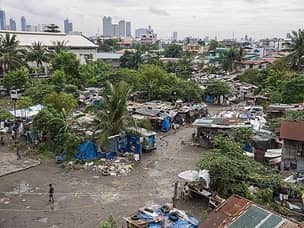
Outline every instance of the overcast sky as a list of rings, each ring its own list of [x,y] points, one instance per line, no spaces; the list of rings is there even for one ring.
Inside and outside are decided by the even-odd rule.
[[[64,18],[69,17],[74,24],[74,30],[81,31],[87,35],[95,35],[98,31],[102,32],[101,20],[103,16],[112,16],[114,23],[120,19],[124,19],[132,22],[132,33],[134,34],[135,28],[146,27],[150,24],[161,38],[166,38],[170,37],[173,31],[177,31],[180,39],[186,36],[201,37],[208,36],[212,38],[216,36],[219,38],[231,38],[234,31],[236,37],[242,37],[246,34],[256,38],[275,37],[284,37],[286,33],[299,28],[304,28],[304,0],[0,0],[0,7],[6,11],[7,22],[10,17],[16,18],[17,25],[20,29],[20,16],[25,15],[29,24],[56,23],[62,28]]]

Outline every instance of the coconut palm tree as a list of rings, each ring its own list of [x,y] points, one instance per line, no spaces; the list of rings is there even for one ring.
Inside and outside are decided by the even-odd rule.
[[[291,47],[292,53],[288,56],[287,57],[287,61],[291,67],[292,68],[299,71],[301,70],[302,60],[303,62],[304,50],[304,30],[299,29],[298,31],[293,31],[292,34]]]
[[[126,82],[122,81],[115,85],[113,85],[107,81],[106,84],[106,88],[104,92],[103,99],[102,103],[97,111],[96,116],[97,116],[95,124],[96,128],[96,131],[100,131],[97,135],[98,140],[103,147],[105,147],[107,143],[108,137],[114,135],[119,134],[127,130],[127,128],[134,125],[133,119],[131,115],[127,109],[127,101],[129,97],[131,92],[131,88]]]
[[[3,73],[4,73],[10,70],[15,69],[18,67],[26,65],[25,58],[26,51],[22,49],[18,49],[19,40],[18,42],[16,39],[16,35],[11,35],[8,33],[4,34],[6,35],[0,35],[0,66]]]
[[[68,41],[64,41],[64,40],[62,41],[56,41],[52,42],[52,43],[54,47],[54,51],[55,53],[59,53],[68,49],[67,45],[68,43]]]
[[[35,42],[29,47],[29,51],[27,55],[27,59],[30,61],[36,62],[36,64],[37,68],[42,67],[42,66],[44,62],[48,62],[49,58],[49,56],[48,49],[42,45],[42,42]]]

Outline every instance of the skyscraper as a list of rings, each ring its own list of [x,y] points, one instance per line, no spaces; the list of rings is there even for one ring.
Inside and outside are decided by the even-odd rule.
[[[69,33],[73,31],[73,26],[72,22],[70,22],[68,18],[64,20],[64,32],[68,34]]]
[[[0,9],[0,30],[5,30],[6,28],[6,22],[5,11]]]
[[[10,18],[9,23],[10,30],[16,31],[16,21],[12,18]]]
[[[122,37],[126,37],[126,22],[123,20],[121,20],[121,22],[120,20],[118,24],[119,28],[119,36]]]
[[[112,23],[112,18],[110,17],[105,17],[107,16],[103,17],[103,35],[106,36],[110,36],[110,37],[114,35],[114,29]]]
[[[173,42],[176,42],[178,38],[178,36],[177,32],[173,32],[172,39]]]
[[[26,19],[23,15],[21,18],[21,31],[27,31],[26,28],[27,30],[27,26]]]
[[[112,30],[113,28],[112,35],[110,36],[119,37],[120,35],[120,29],[118,24],[112,24]]]
[[[131,37],[132,36],[131,31],[131,22],[126,22],[126,37]]]

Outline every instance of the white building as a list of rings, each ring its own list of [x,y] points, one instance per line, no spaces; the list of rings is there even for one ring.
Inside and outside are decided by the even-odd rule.
[[[5,35],[5,33],[14,34],[19,42],[19,46],[26,49],[34,43],[37,42],[41,42],[43,46],[44,46],[51,50],[56,46],[57,41],[66,43],[66,47],[77,56],[81,63],[85,63],[88,59],[92,60],[96,60],[97,50],[97,46],[89,40],[89,39],[82,35],[69,34],[61,33],[34,32],[7,31],[0,30],[0,35]]]

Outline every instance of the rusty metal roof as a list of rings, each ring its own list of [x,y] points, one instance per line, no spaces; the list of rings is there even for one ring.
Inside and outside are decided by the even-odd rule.
[[[280,138],[283,139],[298,141],[304,142],[304,121],[283,121],[281,125],[280,132]]]

